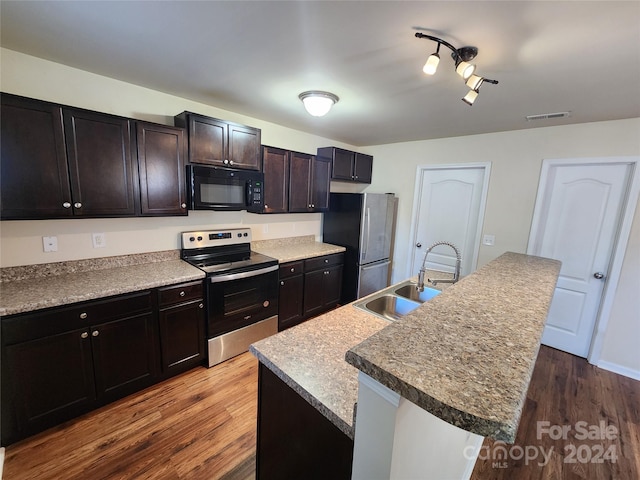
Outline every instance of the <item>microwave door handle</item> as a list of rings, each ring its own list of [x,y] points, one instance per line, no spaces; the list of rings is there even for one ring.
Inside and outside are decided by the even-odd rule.
[[[244,204],[248,207],[252,205],[253,195],[252,187],[252,183],[250,182],[246,182],[246,204]]]

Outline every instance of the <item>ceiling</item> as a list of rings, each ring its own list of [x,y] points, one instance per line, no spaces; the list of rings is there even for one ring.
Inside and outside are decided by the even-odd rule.
[[[139,1],[1,1],[0,7],[2,47],[207,104],[357,146],[457,136],[567,124],[640,117],[640,2],[636,1],[270,1]],[[458,47],[469,45],[478,47],[477,74],[500,81],[498,85],[484,84],[472,108],[461,101],[468,89],[454,70],[454,62],[443,48],[437,75],[425,76],[420,69],[437,44],[414,36],[416,31],[438,36]],[[312,89],[330,91],[341,98],[329,114],[319,119],[306,114],[297,94]],[[570,118],[526,121],[526,115],[571,111]]]

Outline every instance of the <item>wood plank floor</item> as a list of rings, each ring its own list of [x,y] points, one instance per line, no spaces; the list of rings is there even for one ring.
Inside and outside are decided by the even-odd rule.
[[[40,479],[199,479],[245,480],[255,478],[255,431],[257,403],[257,362],[248,352],[211,369],[199,368],[79,418],[8,447],[4,472],[4,480]],[[498,447],[487,440],[484,449],[472,475],[473,480],[498,479],[640,479],[640,383],[594,367],[584,360],[543,346],[536,365],[516,442],[507,446],[508,457],[498,462],[493,457]],[[600,420],[616,428],[615,440],[576,440],[576,422],[584,421],[588,425],[599,425]],[[566,440],[553,440],[546,433],[537,439],[537,421],[546,421],[551,426],[572,426]],[[615,449],[617,461],[592,462],[599,451],[596,445]],[[533,460],[517,459],[519,452],[515,446],[532,454],[535,446],[539,456]],[[552,448],[547,465],[539,465],[543,460],[540,448],[548,452]],[[575,444],[576,454],[571,458],[568,444]],[[574,457],[577,463],[566,463]]]

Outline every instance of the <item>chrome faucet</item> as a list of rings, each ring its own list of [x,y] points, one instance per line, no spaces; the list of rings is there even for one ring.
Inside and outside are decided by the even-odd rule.
[[[424,282],[426,270],[426,260],[429,253],[437,246],[442,245],[446,245],[452,248],[456,254],[456,262],[454,275],[452,279],[428,279],[426,280],[435,286],[438,283],[455,283],[459,280],[461,265],[461,254],[457,247],[451,243],[445,241],[441,241],[433,244],[429,247],[425,253],[421,269],[420,268],[418,279],[417,290],[421,292],[424,291]]]

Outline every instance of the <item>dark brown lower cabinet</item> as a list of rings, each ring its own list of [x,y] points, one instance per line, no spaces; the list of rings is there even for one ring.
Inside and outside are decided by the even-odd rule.
[[[287,479],[327,480],[350,479],[353,459],[353,441],[265,366],[259,364],[258,417],[256,463],[256,480]]]
[[[163,379],[204,363],[205,357],[205,323],[202,299],[203,289],[202,280],[150,290],[1,318],[1,400],[0,405],[1,445],[7,445],[146,387]]]

